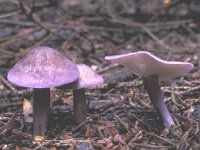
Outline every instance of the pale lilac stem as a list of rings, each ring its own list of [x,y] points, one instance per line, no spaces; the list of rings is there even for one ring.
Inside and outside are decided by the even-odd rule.
[[[161,93],[159,82],[158,76],[156,75],[152,75],[148,77],[144,77],[143,80],[145,88],[146,89],[148,93],[152,103],[155,108],[162,118],[164,123],[167,127],[172,127],[170,126],[174,125],[174,122],[170,113],[169,112],[163,99],[163,97]]]

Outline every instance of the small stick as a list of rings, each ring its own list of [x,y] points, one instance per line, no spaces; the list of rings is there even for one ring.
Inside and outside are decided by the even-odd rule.
[[[194,86],[196,87],[192,87],[185,91],[177,93],[178,96],[182,95],[193,92],[200,89],[200,86]]]
[[[14,92],[18,91],[16,89],[16,88],[13,87],[12,84],[10,84],[1,74],[0,76],[0,80],[10,89]]]
[[[7,131],[11,128],[9,127],[11,124],[16,115],[17,115],[18,111],[18,109],[12,116],[6,124],[1,127],[0,128],[0,135],[3,131],[4,133],[7,128]]]
[[[114,114],[113,114],[116,119],[125,127],[128,132],[129,130],[128,124],[121,119],[118,115]]]
[[[8,17],[17,15],[19,12],[17,11],[15,11],[13,12],[0,15],[0,19]]]

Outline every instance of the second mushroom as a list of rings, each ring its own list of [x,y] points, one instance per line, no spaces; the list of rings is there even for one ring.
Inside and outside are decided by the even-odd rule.
[[[172,126],[175,124],[172,117],[167,108],[164,102],[161,91],[159,83],[159,81],[170,79],[180,76],[189,71],[193,68],[193,64],[185,62],[170,61],[166,61],[159,58],[146,51],[140,51],[133,53],[125,54],[110,56],[106,56],[105,59],[114,63],[117,63],[129,68],[130,69],[136,74],[139,76],[141,76],[143,80],[144,86],[148,93],[152,103],[155,108],[160,115],[163,120],[165,125],[168,127]]]
[[[86,103],[85,88],[89,87],[93,87],[104,83],[104,81],[102,77],[95,72],[89,67],[86,65],[82,64],[78,64],[77,67],[80,73],[79,78],[75,83],[73,87],[73,95],[74,111],[74,115],[75,121],[78,125],[86,119]]]

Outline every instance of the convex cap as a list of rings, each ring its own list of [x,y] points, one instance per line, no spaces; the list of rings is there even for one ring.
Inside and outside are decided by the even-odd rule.
[[[99,85],[104,83],[104,79],[99,75],[95,72],[89,67],[87,65],[81,64],[77,64],[78,69],[80,73],[79,79],[78,80],[76,84],[75,84],[73,88],[76,89],[78,89],[90,87]]]
[[[159,58],[155,56],[148,52],[144,51],[138,51],[140,52],[136,52],[127,54],[116,55],[110,56],[106,56],[105,59],[114,63],[117,63],[129,68],[130,69],[136,74],[143,77],[148,77],[152,75],[158,75],[160,81],[174,78],[180,76],[189,71],[194,67],[193,64],[185,62],[171,61],[166,61]]]
[[[16,85],[23,87],[38,88],[46,88],[55,87],[70,83],[78,79],[79,73],[78,69],[74,63],[72,62],[62,54],[59,52],[51,48],[42,46],[41,47],[37,47],[31,50],[27,53],[25,57],[18,61],[8,73],[7,77],[9,81]]]

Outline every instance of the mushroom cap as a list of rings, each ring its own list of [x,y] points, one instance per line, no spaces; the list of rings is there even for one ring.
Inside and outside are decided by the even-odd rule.
[[[33,49],[28,52],[25,57],[18,61],[8,73],[7,78],[10,82],[14,84],[22,87],[39,88],[48,88],[60,86],[66,84],[73,82],[78,79],[79,73],[78,69],[74,63],[72,62],[62,54],[59,52],[53,49],[48,47],[41,46]]]
[[[110,56],[106,56],[105,59],[114,63],[117,63],[122,65],[130,69],[136,74],[139,76],[146,77],[153,75],[158,75],[160,81],[174,78],[180,76],[189,71],[194,67],[193,64],[185,62],[171,61],[166,61],[159,58],[155,56],[148,52],[144,51],[138,51],[140,52],[136,52],[127,54],[116,55]]]
[[[91,69],[91,68],[84,64],[77,64],[78,69],[80,73],[79,78],[75,84],[73,86],[74,89],[78,89],[90,87],[99,85],[104,83],[104,79],[99,75]]]

